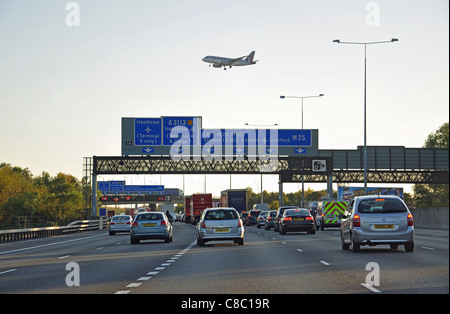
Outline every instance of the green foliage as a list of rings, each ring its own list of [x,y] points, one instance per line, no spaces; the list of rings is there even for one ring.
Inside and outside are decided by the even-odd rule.
[[[431,207],[449,207],[449,183],[445,184],[416,184],[413,186],[414,196],[414,206],[418,208]],[[446,122],[436,130],[436,132],[429,134],[424,144],[424,148],[449,148],[449,123]]]
[[[20,219],[26,217],[41,221],[39,225],[33,226],[47,226],[53,224],[65,224],[70,221],[80,219],[82,214],[83,198],[81,183],[74,177],[70,175],[58,173],[54,178],[44,171],[41,176],[34,177],[27,168],[14,167],[5,163],[0,163],[0,228],[13,228],[20,227],[19,223]]]

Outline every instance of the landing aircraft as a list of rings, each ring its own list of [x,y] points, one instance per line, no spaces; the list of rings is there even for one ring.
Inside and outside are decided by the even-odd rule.
[[[224,71],[228,65],[230,69],[233,66],[243,66],[255,64],[258,60],[253,61],[254,56],[256,51],[252,51],[248,56],[244,56],[237,58],[231,58],[212,56],[207,56],[202,59],[202,61],[209,63],[210,63],[209,66],[213,65],[213,67],[219,68],[224,67]]]

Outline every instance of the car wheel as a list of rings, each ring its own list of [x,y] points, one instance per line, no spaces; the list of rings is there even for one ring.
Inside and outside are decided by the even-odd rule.
[[[409,242],[404,244],[405,250],[407,252],[413,252],[414,250],[414,242]]]
[[[202,239],[198,238],[197,239],[197,245],[201,246],[205,246],[205,243]]]
[[[352,248],[352,252],[359,252],[360,248],[360,244],[355,243],[353,236],[351,236]]]
[[[139,240],[134,238],[135,237],[130,237],[130,240],[131,244],[138,244],[140,241]]]
[[[351,245],[345,243],[344,239],[343,238],[342,233],[341,235],[341,246],[343,250],[349,250],[349,246]]]
[[[280,230],[280,234],[285,235],[286,233],[285,228],[284,230],[281,226]]]

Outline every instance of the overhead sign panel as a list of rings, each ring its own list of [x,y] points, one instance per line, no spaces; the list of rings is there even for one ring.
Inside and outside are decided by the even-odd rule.
[[[220,154],[257,155],[266,154],[270,155],[309,156],[316,156],[318,152],[318,130],[302,129],[202,129],[202,118],[198,116],[164,116],[159,118],[122,118],[122,155],[161,155],[184,154],[188,155],[209,154]]]
[[[119,193],[117,194],[126,193],[130,193],[151,192],[159,192],[164,193],[164,185],[126,185],[124,181],[99,181],[98,184],[98,189],[104,194]]]
[[[161,132],[162,134],[161,125],[161,118],[134,118],[134,146],[160,146],[162,143],[162,139]]]

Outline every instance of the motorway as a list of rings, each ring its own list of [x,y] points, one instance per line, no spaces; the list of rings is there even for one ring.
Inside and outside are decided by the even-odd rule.
[[[165,294],[371,294],[449,294],[449,230],[416,229],[415,251],[407,254],[401,245],[398,250],[391,250],[388,246],[362,247],[360,252],[343,251],[340,246],[339,229],[326,229],[313,235],[302,233],[289,233],[284,235],[251,226],[245,228],[245,244],[240,246],[231,242],[208,242],[205,247],[196,246],[195,226],[178,222],[174,224],[174,240],[170,243],[155,240],[143,241],[137,245],[130,245],[129,234],[109,236],[107,229],[55,237],[0,244],[0,293],[5,294]],[[379,267],[379,285],[375,284],[374,268],[365,269],[369,262],[375,262]],[[372,284],[365,285],[367,276]]]

